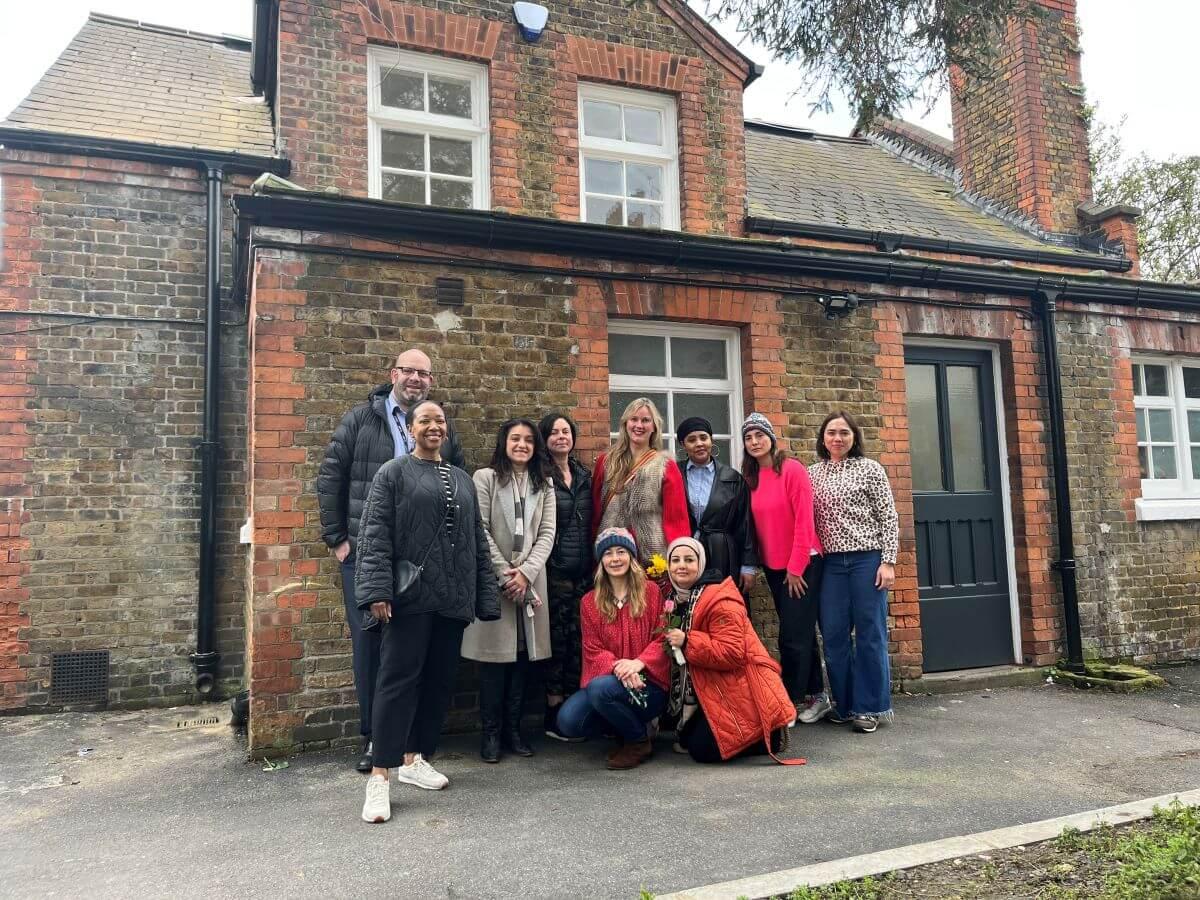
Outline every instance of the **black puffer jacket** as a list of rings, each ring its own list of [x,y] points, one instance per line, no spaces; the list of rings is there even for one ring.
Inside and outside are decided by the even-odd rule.
[[[433,613],[468,622],[477,618],[489,622],[500,618],[499,586],[494,574],[473,480],[459,468],[448,467],[453,486],[454,521],[449,529],[445,522],[446,502],[438,464],[408,456],[385,463],[374,480],[365,505],[356,558],[355,587],[357,605],[364,609],[379,601],[393,601],[394,616]],[[403,559],[423,568],[416,588],[400,601],[395,600],[395,567]]]
[[[354,407],[344,416],[334,433],[320,468],[316,484],[318,496],[323,540],[331,549],[349,539],[353,553],[356,547],[363,507],[374,476],[383,464],[394,458],[395,444],[387,419],[386,397],[391,390],[391,385],[382,385],[372,391],[367,401]],[[462,448],[449,421],[442,457],[459,468],[465,468]]]
[[[554,548],[548,562],[548,569],[557,576],[574,580],[588,577],[593,569],[593,554],[591,528],[592,512],[591,472],[572,457],[569,462],[573,482],[569,488],[556,479],[555,488],[557,523]]]

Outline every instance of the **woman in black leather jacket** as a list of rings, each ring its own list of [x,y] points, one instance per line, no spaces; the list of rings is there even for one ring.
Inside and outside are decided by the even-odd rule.
[[[574,421],[563,412],[551,412],[540,421],[539,429],[554,462],[553,473],[556,500],[557,526],[555,544],[547,566],[552,657],[546,662],[544,673],[546,692],[545,735],[563,741],[570,740],[557,729],[557,713],[565,698],[579,689],[581,665],[581,641],[579,619],[579,600],[590,589],[594,571],[590,526],[592,515],[591,473],[574,455],[577,431]]]

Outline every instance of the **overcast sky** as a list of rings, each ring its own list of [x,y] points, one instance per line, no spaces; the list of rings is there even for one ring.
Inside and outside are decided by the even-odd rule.
[[[1200,153],[1200,117],[1195,114],[1195,90],[1200,81],[1200,3],[1190,0],[1077,0],[1082,31],[1084,77],[1090,101],[1099,102],[1102,118],[1114,122],[1126,115],[1125,147],[1157,156]],[[5,115],[21,100],[77,32],[91,10],[134,19],[213,33],[251,34],[251,0],[209,0],[199,4],[153,0],[42,0],[38,2],[0,1],[0,116]],[[771,62],[761,48],[743,44],[744,53],[767,66],[767,72],[745,94],[746,117],[791,124],[846,135],[854,121],[843,99],[835,97],[833,113],[810,116],[808,98],[793,95],[801,79],[795,67]],[[905,117],[945,134],[950,132],[949,103],[944,99],[925,119],[922,109],[906,111]],[[733,41],[739,40],[732,25],[720,27]],[[703,8],[703,0],[691,0],[697,8]]]

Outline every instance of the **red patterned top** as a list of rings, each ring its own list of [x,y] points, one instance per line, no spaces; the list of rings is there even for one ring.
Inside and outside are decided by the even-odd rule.
[[[608,623],[603,619],[596,604],[594,591],[590,591],[580,600],[580,617],[582,637],[582,674],[580,686],[585,687],[592,679],[610,674],[616,662],[621,659],[641,659],[646,667],[642,676],[667,691],[670,683],[669,664],[659,631],[661,627],[662,599],[658,587],[652,582],[646,582],[646,607],[641,617],[633,618],[628,604],[619,609],[614,622]]]

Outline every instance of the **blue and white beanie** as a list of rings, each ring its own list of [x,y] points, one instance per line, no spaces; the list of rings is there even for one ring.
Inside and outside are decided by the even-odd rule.
[[[761,431],[769,438],[773,448],[777,443],[777,437],[770,421],[765,415],[757,412],[752,412],[745,420],[741,428],[741,435],[744,440],[749,431],[756,430]]]
[[[631,532],[626,529],[617,527],[611,527],[600,532],[595,542],[595,555],[597,559],[601,558],[608,548],[620,546],[626,549],[632,558],[637,559],[637,549],[635,540]]]

